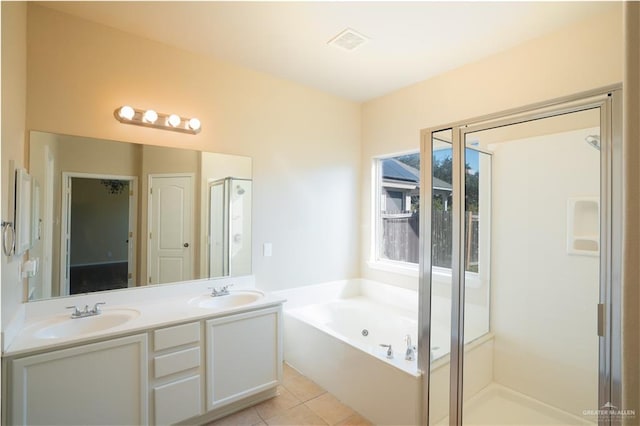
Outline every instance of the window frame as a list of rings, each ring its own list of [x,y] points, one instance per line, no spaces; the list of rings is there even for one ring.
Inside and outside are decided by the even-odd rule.
[[[414,277],[418,277],[419,269],[419,263],[415,263],[386,259],[381,256],[382,247],[381,243],[383,227],[382,224],[383,215],[381,210],[383,193],[382,188],[382,161],[384,160],[406,155],[420,154],[420,150],[419,149],[377,156],[372,159],[372,183],[371,187],[372,201],[372,212],[371,219],[373,224],[371,238],[371,252],[370,259],[367,263],[370,268]]]
[[[382,249],[383,215],[381,210],[382,206],[383,189],[382,182],[382,161],[388,159],[395,158],[400,156],[416,154],[420,155],[420,149],[372,157],[372,184],[371,182],[372,207],[371,220],[373,224],[371,235],[371,247],[369,260],[366,265],[371,269],[403,275],[417,278],[419,275],[419,263],[414,263],[383,258],[381,254]],[[482,285],[481,272],[477,272],[465,271],[465,287],[478,288]],[[439,267],[433,267],[434,276],[443,279],[438,281],[451,285],[452,272],[451,268]]]

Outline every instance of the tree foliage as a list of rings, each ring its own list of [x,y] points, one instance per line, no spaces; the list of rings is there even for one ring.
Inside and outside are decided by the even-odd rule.
[[[466,163],[465,168],[466,172],[465,177],[465,210],[477,213],[479,204],[479,171],[473,172],[469,163]],[[451,156],[444,156],[438,159],[434,154],[432,164],[433,176],[447,183],[452,183],[453,164]],[[420,155],[416,153],[414,154],[409,154],[396,157],[397,160],[420,171]],[[438,210],[444,210],[444,203],[441,197],[434,196],[433,207]],[[417,196],[415,200],[412,199],[412,210],[417,210],[413,206],[417,205],[418,201]],[[448,205],[452,206],[452,201],[450,198]]]

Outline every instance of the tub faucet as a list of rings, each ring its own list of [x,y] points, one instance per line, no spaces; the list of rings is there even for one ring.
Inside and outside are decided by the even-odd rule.
[[[387,348],[386,355],[386,356],[388,359],[392,359],[393,357],[392,345],[390,344],[380,344],[381,347],[383,347]]]
[[[405,360],[411,361],[415,360],[416,352],[416,346],[412,345],[411,337],[407,334],[405,338],[406,343],[407,345],[405,357]]]

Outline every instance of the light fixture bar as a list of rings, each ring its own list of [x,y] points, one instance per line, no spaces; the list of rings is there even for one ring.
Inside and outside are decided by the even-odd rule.
[[[170,114],[160,113],[150,109],[143,110],[126,105],[116,109],[113,116],[120,122],[126,124],[130,124],[159,129],[191,134],[198,134],[201,130],[201,122],[196,118],[188,118],[179,116],[175,114]]]

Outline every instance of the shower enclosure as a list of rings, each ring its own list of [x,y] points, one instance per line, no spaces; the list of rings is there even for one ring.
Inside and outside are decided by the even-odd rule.
[[[423,162],[421,200],[432,200],[430,208],[421,209],[420,318],[419,366],[424,374],[423,424],[607,424],[615,418],[620,402],[619,321],[621,148],[620,127],[621,113],[620,88],[611,88],[488,117],[422,130],[421,158]],[[434,192],[434,182],[451,182],[453,189],[451,199],[444,204]],[[452,246],[450,258],[440,254],[443,241]]]

